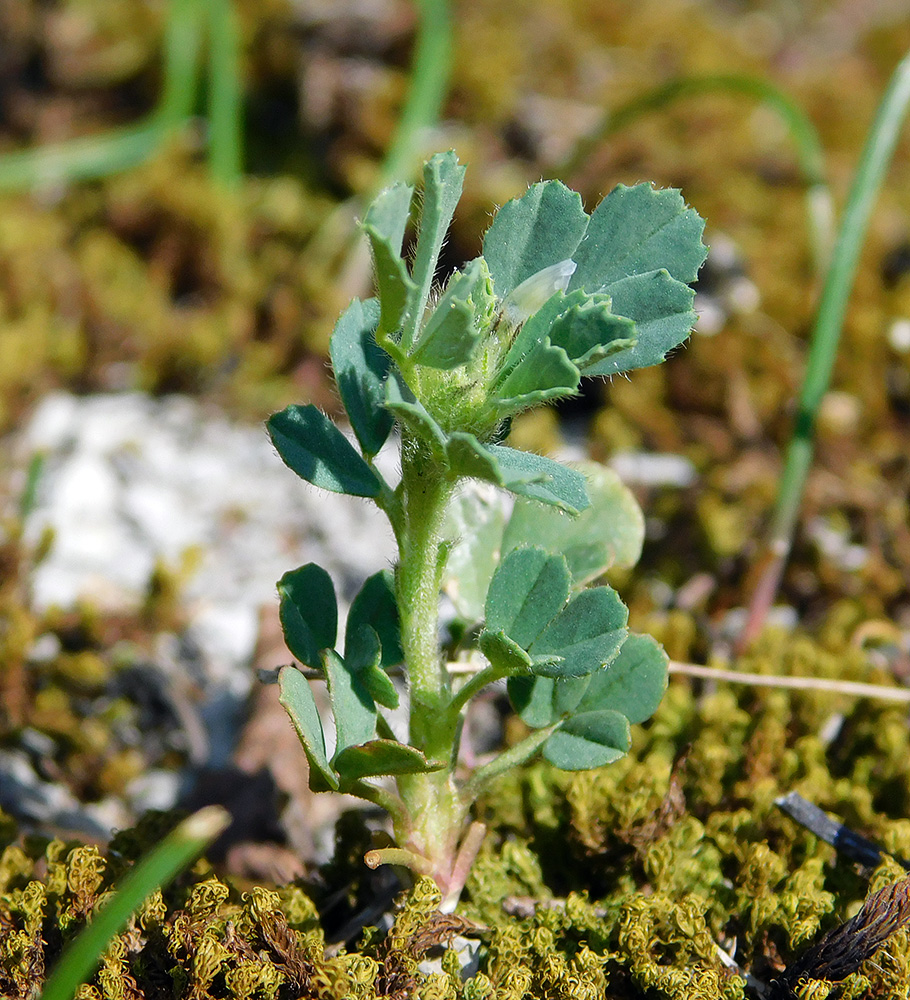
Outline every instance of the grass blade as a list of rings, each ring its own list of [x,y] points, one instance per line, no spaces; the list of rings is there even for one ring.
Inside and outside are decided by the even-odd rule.
[[[223,808],[211,806],[198,811],[180,824],[124,878],[115,895],[104,904],[66,950],[49,978],[41,995],[41,1000],[71,1000],[79,986],[91,975],[109,942],[126,924],[129,918],[156,889],[168,883],[179,873],[227,827],[230,818]]]

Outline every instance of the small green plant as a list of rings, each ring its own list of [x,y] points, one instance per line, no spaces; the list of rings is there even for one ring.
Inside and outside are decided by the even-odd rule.
[[[480,823],[467,824],[472,803],[490,779],[538,754],[567,771],[594,768],[619,759],[630,749],[630,726],[651,716],[666,688],[667,658],[654,639],[628,633],[626,607],[610,586],[585,587],[618,557],[633,562],[641,543],[641,515],[628,493],[602,467],[574,468],[501,444],[511,418],[523,410],[578,392],[581,377],[607,376],[658,363],[687,338],[694,322],[692,282],[705,257],[702,221],[675,190],[617,186],[589,217],[578,195],[556,180],[538,184],[500,209],[484,238],[482,255],[454,273],[439,294],[433,288],[439,254],[460,195],[464,170],[450,152],[427,162],[413,260],[408,268],[401,251],[412,210],[413,188],[400,182],[379,194],[362,222],[373,252],[378,298],[352,302],[336,324],[330,347],[337,386],[360,450],[314,405],[294,405],[269,418],[269,434],[283,460],[298,476],[321,488],[373,500],[388,517],[400,552],[395,572],[371,576],[352,604],[339,653],[336,596],[328,573],[312,563],[288,573],[278,582],[281,618],[289,650],[327,684],[335,726],[335,749],[329,752],[310,682],[294,665],[280,670],[281,700],[293,721],[309,761],[311,788],[353,793],[389,811],[398,846],[370,852],[368,862],[399,864],[435,878],[445,894],[457,896],[484,833]],[[526,738],[473,769],[458,758],[466,705],[486,686],[505,677],[512,705],[531,731]],[[517,497],[512,517],[487,513],[477,522],[459,487],[471,478],[495,485]],[[387,671],[403,664],[409,695],[409,741],[398,741],[383,710],[397,708],[400,694]],[[401,479],[393,487],[373,461],[396,425],[400,435]],[[440,646],[439,602],[444,584],[460,613],[450,641]],[[473,674],[457,675],[447,665],[471,650],[484,662]]]

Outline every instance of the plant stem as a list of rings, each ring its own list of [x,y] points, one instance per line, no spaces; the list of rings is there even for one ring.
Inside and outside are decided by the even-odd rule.
[[[833,199],[826,181],[824,153],[815,126],[799,105],[787,94],[766,80],[740,74],[723,74],[700,77],[682,77],[646,93],[614,111],[608,111],[598,126],[580,142],[568,160],[561,164],[551,176],[564,177],[574,172],[604,140],[649,112],[659,110],[679,99],[711,92],[750,97],[765,103],[775,111],[787,128],[794,144],[803,180],[807,187],[806,202],[810,236],[817,274],[822,277],[826,272],[832,253],[834,217]]]
[[[491,666],[487,666],[475,674],[456,691],[449,706],[449,711],[457,716],[472,697],[489,684],[499,679],[503,676]]]
[[[450,689],[448,675],[442,660],[438,639],[438,611],[441,576],[440,544],[444,514],[453,486],[424,446],[404,430],[402,436],[402,473],[401,488],[404,528],[396,581],[402,644],[411,687],[411,743],[428,756],[444,759],[451,757],[452,735],[439,725],[439,713],[446,710]]]
[[[740,651],[758,634],[776,594],[790,550],[814,449],[814,429],[819,408],[829,385],[843,326],[846,307],[854,285],[859,258],[874,205],[893,155],[910,102],[910,57],[908,53],[895,70],[870,129],[849,197],[818,307],[793,435],[788,448],[769,535],[759,562],[763,568],[751,602],[748,620],[738,643]]]
[[[484,786],[496,777],[508,770],[525,762],[535,754],[558,727],[560,723],[555,723],[547,727],[533,731],[531,734],[481,767],[477,769],[465,785],[465,796],[470,802],[478,797]]]

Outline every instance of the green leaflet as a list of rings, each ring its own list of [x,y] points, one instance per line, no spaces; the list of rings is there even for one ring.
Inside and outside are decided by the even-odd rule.
[[[336,324],[330,342],[332,366],[338,390],[352,427],[365,455],[374,457],[385,442],[394,422],[393,416],[383,406],[385,395],[384,383],[391,364],[391,357],[376,344],[375,336],[379,321],[379,303],[377,299],[370,299],[362,303],[355,298]]]
[[[417,289],[401,256],[402,242],[408,219],[413,190],[409,185],[399,183],[381,192],[371,205],[362,224],[362,228],[369,238],[374,261],[374,269],[379,293],[380,313],[378,332],[380,338],[399,330],[405,314]]]
[[[338,778],[328,762],[322,726],[309,683],[296,667],[286,666],[279,673],[279,700],[291,719],[307,757],[310,767],[309,785],[314,791],[325,790],[337,790],[339,786]]]
[[[444,370],[462,366],[469,361],[492,318],[494,301],[489,273],[482,257],[467,264],[463,271],[455,272],[425,326],[419,342],[411,355],[411,360],[427,366]]]
[[[400,642],[399,618],[392,577],[390,571],[380,571],[367,579],[351,605],[346,624],[345,642],[346,650],[354,634],[364,625],[369,626],[375,631],[381,644],[381,665],[386,668],[401,663],[403,658]]]
[[[377,714],[376,706],[360,672],[353,670],[332,648],[323,651],[323,665],[336,728],[336,755],[347,746],[364,743],[376,735]]]
[[[403,349],[409,353],[419,342],[419,328],[428,301],[440,251],[462,190],[465,168],[459,165],[455,153],[449,152],[435,155],[425,164],[422,206],[415,257],[411,277],[415,288],[404,321],[401,343]]]
[[[607,291],[612,284],[627,277],[662,269],[683,283],[693,282],[708,253],[701,240],[705,224],[693,209],[688,208],[677,189],[656,190],[649,182],[633,186],[618,185],[599,204],[589,220],[584,237],[573,256],[577,266],[569,284],[569,289],[584,289],[590,292]]]
[[[633,724],[641,723],[655,712],[666,690],[668,675],[668,658],[661,646],[650,636],[632,634],[626,639],[616,659],[605,669],[593,674],[579,707],[579,711],[610,709],[620,712]]]
[[[546,268],[574,257],[575,252],[586,231],[588,220],[579,195],[556,180],[533,185],[522,197],[510,201],[498,211],[484,238],[483,253],[491,274],[496,295],[503,299],[527,279]]]
[[[382,489],[379,479],[338,428],[313,404],[303,406],[292,405],[270,417],[266,425],[272,441],[285,464],[302,479],[329,491],[365,497],[376,497]]]
[[[353,781],[367,777],[426,773],[442,769],[446,765],[441,761],[429,760],[418,750],[411,746],[387,739],[374,739],[360,745],[347,747],[336,755],[334,763],[341,777],[342,789]]]
[[[311,563],[284,574],[278,583],[280,602],[279,614],[287,646],[293,655],[302,663],[316,669],[321,667],[321,650],[335,646],[337,631],[337,608],[334,588],[329,574],[320,566]]]
[[[603,766],[616,761],[628,752],[631,740],[628,720],[620,712],[608,711],[592,711],[573,715],[566,719],[544,745],[543,756],[551,763],[564,770],[585,770]]]

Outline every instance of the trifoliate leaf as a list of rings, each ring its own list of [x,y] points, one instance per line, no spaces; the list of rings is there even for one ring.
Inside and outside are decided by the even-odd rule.
[[[364,497],[374,497],[381,492],[381,484],[379,479],[338,428],[313,404],[303,406],[292,405],[268,418],[267,428],[272,441],[285,464],[302,479],[329,491]]]
[[[385,396],[384,384],[391,362],[390,355],[376,344],[375,335],[379,320],[379,302],[374,298],[362,303],[355,298],[337,322],[330,341],[330,349],[333,371],[340,395],[352,427],[365,454],[372,457],[379,452],[393,425],[394,419],[384,406]]]

